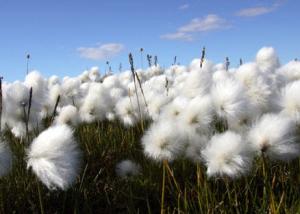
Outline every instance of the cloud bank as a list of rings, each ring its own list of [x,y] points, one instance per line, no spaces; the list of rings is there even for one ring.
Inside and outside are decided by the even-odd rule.
[[[76,50],[80,53],[80,57],[93,60],[106,60],[116,56],[123,50],[124,50],[124,45],[119,43],[108,43],[106,44],[98,45],[94,47],[81,47]]]
[[[196,33],[203,32],[207,32],[215,30],[224,29],[230,27],[229,23],[224,19],[215,14],[210,14],[203,18],[197,18],[193,19],[188,23],[187,24],[180,27],[179,27],[175,33],[170,33],[162,35],[161,36],[162,39],[173,40],[177,40],[192,41],[194,38],[194,34]]]
[[[265,6],[253,7],[242,9],[235,14],[236,16],[245,17],[253,17],[262,15],[270,13],[276,10],[283,2],[284,1],[280,0],[278,1],[277,1],[270,6]]]

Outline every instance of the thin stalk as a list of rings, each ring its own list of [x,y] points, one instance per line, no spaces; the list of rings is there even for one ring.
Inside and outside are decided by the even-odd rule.
[[[162,183],[161,198],[161,212],[159,213],[163,214],[164,212],[164,208],[165,192],[165,186],[166,170],[166,166],[167,160],[163,160],[163,174]]]
[[[199,163],[196,164],[197,170],[196,168],[197,172],[197,191],[198,205],[200,210],[202,211],[202,205],[200,196],[201,184],[202,184],[201,171]]]
[[[30,54],[27,54],[26,59],[27,57],[26,66],[26,73],[28,76],[29,70],[29,64]]]
[[[142,49],[141,47],[140,52],[141,65],[142,71],[144,69],[143,66],[143,47]]]
[[[224,181],[225,182],[226,190],[228,198],[230,204],[234,204],[231,202],[233,201],[231,196],[231,192],[230,191],[228,178],[226,177]]]
[[[143,125],[142,116],[141,109],[139,101],[138,93],[137,89],[136,78],[135,71],[134,67],[132,54],[130,52],[129,57],[129,61],[131,66],[131,70],[134,82],[136,97],[138,106],[139,112],[141,123],[142,130],[144,130]]]
[[[168,97],[169,89],[169,81],[167,77],[165,79],[165,84],[166,94]]]
[[[283,201],[285,197],[285,193],[284,190],[281,196],[279,204],[277,208],[276,213],[279,213],[281,207],[283,203]]]
[[[147,197],[147,201],[146,199],[147,203],[147,208],[148,214],[149,214],[153,213],[151,211],[151,209],[148,196]]]
[[[180,197],[181,199],[181,195],[182,194],[178,193],[177,200],[177,208],[178,212],[176,213],[180,214],[181,213],[180,209],[181,211],[180,204],[180,199],[181,201]]]
[[[40,210],[41,214],[44,214],[44,210],[42,198],[41,189],[40,184],[38,180],[36,180],[37,184],[38,194],[39,198]]]
[[[29,132],[28,126],[28,122],[26,121],[28,121],[27,117],[26,108],[26,103],[22,103],[24,117],[24,121],[26,130],[26,135],[28,141],[28,131]],[[27,140],[27,144],[28,142]]]
[[[29,121],[31,108],[32,102],[32,97],[33,89],[31,86],[29,94],[29,102],[27,114],[27,124]]]
[[[144,93],[140,79],[138,75],[137,76],[137,72],[135,72],[136,77],[139,84],[140,89],[143,97],[147,112],[149,115],[148,105],[146,101]]]
[[[266,204],[268,197],[267,199],[268,193],[268,175],[266,167],[267,167],[266,164],[267,164],[266,161],[265,153],[263,151],[262,153],[262,159],[263,181],[264,186],[263,189],[263,207],[265,207],[265,202]]]
[[[57,108],[60,101],[60,95],[58,95],[55,105],[51,118],[51,123],[52,123],[56,114]]]
[[[226,71],[228,71],[229,70],[230,62],[228,57],[226,57],[225,68],[226,66]]]
[[[167,169],[170,176],[171,176],[176,188],[179,193],[181,193],[181,189],[180,189],[178,184],[175,178],[174,174],[169,165],[167,161],[166,164],[166,169]]]
[[[205,57],[205,47],[203,47],[202,52],[200,63],[200,68],[202,68]]]
[[[29,93],[29,99],[27,112],[27,116],[25,117],[26,119],[26,131],[27,143],[28,145],[30,140],[29,137],[29,130],[28,126],[30,117],[30,114],[32,102],[32,94],[33,90],[31,86]],[[25,107],[24,106],[24,111],[25,111]],[[25,112],[23,113],[26,114]]]

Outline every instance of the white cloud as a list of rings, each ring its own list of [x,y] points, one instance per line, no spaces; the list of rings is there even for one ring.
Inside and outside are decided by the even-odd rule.
[[[210,14],[203,18],[196,18],[190,21],[189,23],[178,28],[176,32],[162,35],[161,36],[162,39],[176,40],[180,40],[189,41],[193,40],[194,36],[195,33],[212,31],[213,30],[223,29],[228,28],[230,27],[229,23],[224,19],[219,17],[219,16],[214,14]]]
[[[179,10],[185,10],[189,8],[191,6],[188,4],[184,4],[180,6],[179,5]]]
[[[178,40],[191,41],[193,40],[193,36],[189,34],[182,32],[177,32],[168,34],[161,35],[161,37],[159,38],[170,40]]]
[[[284,1],[285,0],[277,0],[277,1],[272,4],[274,5],[268,6],[270,7],[264,6],[254,7],[242,9],[236,13],[236,16],[247,17],[252,17],[259,16],[265,14],[270,13],[277,9]]]
[[[179,32],[202,32],[209,31],[217,29],[221,29],[225,27],[226,26],[228,27],[227,21],[214,14],[209,14],[211,15],[208,15],[204,18],[198,18],[194,19],[189,23],[188,24],[183,26],[178,29]]]
[[[257,16],[269,13],[273,11],[275,9],[272,7],[252,7],[254,8],[249,8],[243,9],[237,12],[236,14],[237,16],[248,17]]]
[[[115,43],[108,43],[106,44],[98,45],[94,47],[81,47],[77,49],[77,50],[82,58],[90,59],[95,60],[106,60],[113,57],[117,55],[124,49],[124,45],[123,44]]]

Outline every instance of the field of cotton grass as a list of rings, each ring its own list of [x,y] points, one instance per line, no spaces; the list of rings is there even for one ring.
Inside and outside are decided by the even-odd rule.
[[[79,76],[60,79],[56,76],[45,78],[37,71],[29,72],[24,81],[9,83],[1,80],[0,109],[1,128],[0,157],[0,213],[268,213],[300,213],[300,146],[299,142],[300,130],[300,63],[296,60],[281,65],[274,49],[270,47],[265,47],[259,50],[253,62],[242,63],[237,67],[231,66],[228,57],[224,63],[215,64],[205,58],[205,49],[200,59],[193,60],[189,66],[183,66],[175,63],[168,68],[162,68],[148,56],[149,68],[142,70],[136,68],[131,53],[129,59],[131,69],[117,73],[108,72],[102,75],[97,66],[85,71]]]

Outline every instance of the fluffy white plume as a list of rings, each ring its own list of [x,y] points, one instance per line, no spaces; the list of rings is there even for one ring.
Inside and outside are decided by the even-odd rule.
[[[81,119],[85,122],[92,122],[96,120],[101,120],[105,119],[106,113],[110,108],[111,104],[111,100],[106,88],[102,85],[99,83],[94,83],[90,85],[88,94],[87,95],[84,100],[82,105],[80,108],[80,113]]]
[[[125,126],[133,126],[136,122],[138,117],[134,108],[132,99],[134,99],[134,97],[125,97],[121,99],[116,103],[116,112],[121,120]]]
[[[140,165],[130,160],[124,160],[120,162],[116,165],[116,173],[119,177],[124,178],[126,178],[130,176],[134,176],[139,174],[140,172]]]
[[[65,77],[61,86],[62,86],[61,100],[60,102],[64,105],[72,104],[76,106],[80,105],[78,104],[79,100],[81,97],[80,90],[80,86],[81,82],[79,78],[73,78]]]
[[[258,52],[256,56],[256,61],[260,69],[264,72],[274,72],[276,68],[278,68],[280,64],[279,61],[278,57],[274,48],[270,47],[262,47]]]
[[[40,104],[44,102],[44,99],[46,99],[47,91],[47,82],[46,82],[38,71],[32,71],[26,76],[24,84],[28,87],[26,88],[32,88],[33,90],[32,99],[36,101],[35,102]]]
[[[300,88],[300,80],[298,81],[296,81],[289,84],[284,88],[282,90],[280,98],[278,101],[279,101],[279,106],[281,107],[282,111],[282,113],[288,116],[292,119],[298,124],[300,123],[300,98],[299,94]]]
[[[76,125],[79,123],[79,116],[78,111],[76,107],[72,105],[68,105],[61,108],[59,114],[55,119],[55,123],[58,124],[67,124],[75,126]]]
[[[89,79],[95,82],[100,80],[100,72],[98,67],[92,67],[89,72]]]
[[[278,69],[278,73],[282,75],[287,81],[293,81],[300,80],[300,61],[292,61],[290,62]]]
[[[187,97],[192,98],[198,95],[202,96],[208,93],[211,85],[211,75],[208,71],[200,70],[194,70],[193,69],[187,78],[185,83],[182,89],[182,94]]]
[[[167,160],[170,161],[174,160],[183,150],[183,146],[186,141],[185,137],[180,132],[176,124],[171,119],[167,121],[160,121],[151,125],[149,129],[145,134],[142,139],[142,143],[144,148],[144,153],[149,157],[157,161]]]
[[[250,168],[252,159],[249,150],[247,146],[240,135],[231,131],[227,131],[227,132],[213,136],[208,145],[202,152],[203,157],[205,161],[207,168],[207,172],[208,176],[227,176],[232,178],[237,177],[247,172]]]
[[[247,110],[247,106],[248,102],[247,101],[244,87],[238,82],[232,78],[228,78],[228,79],[215,83],[215,84],[212,89],[211,93],[216,112],[219,118],[224,119],[228,121],[241,119]]]
[[[65,190],[73,184],[75,180],[79,170],[80,164],[80,159],[81,153],[76,142],[74,138],[72,129],[65,125],[60,125],[58,126],[51,127],[41,133],[38,137],[34,139],[27,153],[27,168],[31,168],[38,178],[50,189],[54,189],[59,188]]]
[[[206,95],[208,96],[198,96],[191,100],[184,109],[179,117],[179,121],[183,124],[183,128],[191,128],[200,133],[207,133],[214,118],[214,107],[210,96]]]
[[[282,115],[270,114],[264,114],[260,119],[252,128],[249,132],[248,138],[253,148],[258,152],[263,152],[272,159],[279,160],[290,160],[299,156],[300,149],[299,144],[295,142],[295,123],[290,119]]]
[[[52,76],[48,79],[48,88],[50,88],[50,87],[55,85],[60,84],[60,80],[58,76],[54,75]]]

